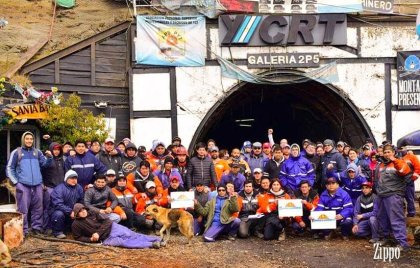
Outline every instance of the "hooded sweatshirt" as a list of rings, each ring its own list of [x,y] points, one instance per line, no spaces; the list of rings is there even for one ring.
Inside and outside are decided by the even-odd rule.
[[[35,139],[34,135],[30,132],[24,132],[21,138],[21,146],[16,149],[11,153],[6,169],[6,174],[13,184],[21,183],[28,186],[36,186],[42,184],[43,180],[42,181],[41,167],[47,167],[51,165],[52,158],[46,158],[42,153],[42,152],[34,148],[35,143]],[[24,143],[24,139],[26,135],[30,135],[34,138],[34,142],[31,147],[26,147]]]
[[[78,184],[72,186],[67,183],[67,179],[72,177],[76,177],[78,176],[76,172],[72,170],[66,172],[64,178],[64,182],[62,182],[57,186],[53,190],[51,194],[51,199],[49,211],[51,215],[54,211],[58,210],[62,212],[66,215],[69,216],[72,211],[73,207],[76,203],[80,203],[83,202],[84,193],[82,187]]]
[[[51,162],[51,165],[47,167],[43,167],[41,171],[42,172],[43,180],[44,185],[48,187],[53,188],[60,184],[62,181],[64,177],[64,162],[62,149],[61,145],[55,142],[53,142],[49,145],[49,149],[53,154],[53,148],[57,146],[60,146],[60,153],[57,157],[53,155],[53,158]]]
[[[290,154],[289,158],[285,161],[280,172],[280,179],[283,187],[290,193],[292,193],[297,190],[298,186],[303,179],[309,181],[310,185],[313,186],[315,178],[315,171],[311,162],[304,157],[300,153],[300,147],[296,144],[292,144],[291,147],[292,148],[298,147],[298,156],[294,157]]]
[[[360,168],[354,163],[350,163],[347,167],[345,171],[338,173],[334,173],[328,172],[327,174],[334,177],[339,180],[340,184],[341,184],[343,189],[349,194],[352,200],[353,205],[355,204],[357,199],[361,194],[361,185],[368,180],[362,174],[361,176]],[[347,171],[351,170],[355,171],[355,175],[354,179],[350,179],[350,178]]]

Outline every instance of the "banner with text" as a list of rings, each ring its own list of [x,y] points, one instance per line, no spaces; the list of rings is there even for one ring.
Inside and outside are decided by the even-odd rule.
[[[402,110],[407,109],[420,109],[420,51],[404,51],[398,52],[397,59],[397,73],[398,95],[398,109]]]
[[[206,43],[205,16],[137,16],[137,36],[135,44],[136,63],[140,64],[174,66],[204,66],[205,62],[206,48]]]

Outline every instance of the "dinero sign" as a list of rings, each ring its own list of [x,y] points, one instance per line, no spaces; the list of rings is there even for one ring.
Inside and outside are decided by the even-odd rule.
[[[345,14],[323,14],[317,15],[301,14],[299,15],[290,15],[286,16],[280,15],[225,15],[219,16],[219,37],[221,46],[264,46],[287,45],[347,45],[347,18]]]

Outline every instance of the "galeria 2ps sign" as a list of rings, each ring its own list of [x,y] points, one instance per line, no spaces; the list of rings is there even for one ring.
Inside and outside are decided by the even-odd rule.
[[[345,14],[323,14],[317,15],[301,14],[299,15],[226,15],[219,16],[219,37],[221,46],[253,46],[316,45],[347,45],[347,18]]]

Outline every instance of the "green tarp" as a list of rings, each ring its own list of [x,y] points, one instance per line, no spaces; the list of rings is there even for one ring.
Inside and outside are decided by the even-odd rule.
[[[61,7],[67,8],[71,8],[75,6],[75,0],[56,0],[57,5]]]

